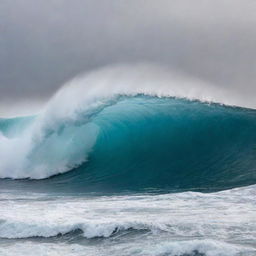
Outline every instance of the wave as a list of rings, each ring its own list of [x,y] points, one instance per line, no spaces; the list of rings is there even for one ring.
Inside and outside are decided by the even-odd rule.
[[[238,97],[227,97],[228,93],[200,81],[186,78],[165,72],[154,72],[147,66],[143,66],[124,73],[124,68],[105,69],[72,81],[61,89],[37,116],[0,120],[0,177],[16,179],[42,179],[53,177],[46,182],[72,190],[94,190],[98,188],[107,190],[152,188],[157,189],[167,188],[174,189],[222,189],[256,183],[255,164],[256,137],[255,133],[256,123],[256,110],[226,106],[221,104],[239,104]],[[74,171],[55,177],[55,175],[73,170]],[[210,102],[221,102],[217,104]]]

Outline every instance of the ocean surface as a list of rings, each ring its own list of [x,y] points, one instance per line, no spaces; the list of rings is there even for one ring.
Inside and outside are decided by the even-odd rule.
[[[256,110],[210,102],[185,96],[179,97],[138,90],[131,93],[113,92],[96,97],[92,89],[85,98],[80,90],[75,90],[71,86],[60,91],[39,114],[31,116],[0,119],[0,256],[44,255],[105,256],[109,255],[158,256],[256,256]]]

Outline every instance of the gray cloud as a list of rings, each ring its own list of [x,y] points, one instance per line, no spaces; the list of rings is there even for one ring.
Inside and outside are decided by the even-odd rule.
[[[7,99],[42,98],[50,96],[62,83],[79,73],[112,63],[146,61],[162,63],[193,76],[207,80],[220,86],[239,88],[250,93],[256,93],[256,88],[254,84],[256,69],[256,31],[256,1],[250,0],[127,0],[0,0],[0,102]]]

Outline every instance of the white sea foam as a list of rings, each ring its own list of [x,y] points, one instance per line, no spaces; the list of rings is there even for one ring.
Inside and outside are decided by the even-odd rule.
[[[67,233],[74,230],[81,229],[84,236],[88,238],[99,237],[108,237],[119,231],[129,230],[130,228],[138,230],[150,230],[153,232],[160,232],[167,233],[174,237],[206,237],[212,239],[220,239],[227,240],[231,238],[240,241],[245,241],[256,238],[256,234],[255,213],[256,209],[255,193],[256,189],[254,185],[250,187],[231,190],[222,192],[207,194],[188,192],[173,194],[149,196],[145,195],[137,196],[117,196],[89,198],[66,197],[49,198],[49,200],[31,200],[29,196],[26,200],[13,199],[8,201],[0,201],[0,238],[22,238],[38,236],[45,237],[49,237]]]
[[[37,255],[73,255],[78,256],[87,255],[136,255],[140,256],[148,255],[163,256],[161,255],[179,256],[189,254],[193,255],[195,251],[210,256],[252,256],[256,254],[256,226],[255,222],[256,202],[256,186],[245,187],[214,193],[206,194],[193,192],[159,195],[138,195],[87,197],[74,197],[52,196],[44,194],[23,195],[16,193],[5,193],[5,200],[0,200],[0,254],[8,256],[30,255],[32,252]],[[92,238],[101,237],[106,242],[80,243],[81,238],[76,240],[70,238],[82,235],[87,242]],[[77,229],[81,230],[83,234],[66,234]],[[59,234],[65,234],[68,237],[50,238]],[[39,237],[45,238],[26,240],[30,237]],[[28,238],[21,241],[16,238]],[[70,243],[64,242],[69,240],[74,242]],[[6,241],[5,237],[11,239]]]
[[[95,255],[90,248],[85,248],[84,246],[80,246],[75,244],[71,245],[68,245],[64,243],[54,244],[56,243],[48,243],[26,242],[17,242],[14,244],[5,244],[0,246],[0,255],[3,256],[36,256],[34,255],[41,256],[57,256],[61,255],[84,256],[91,256]],[[97,253],[97,249],[93,248],[94,253]],[[96,254],[98,255],[100,256],[100,254]]]
[[[133,244],[129,242],[119,244],[115,244],[115,246],[109,246],[97,244],[96,246],[73,244],[68,244],[63,242],[59,243],[52,243],[50,242],[46,243],[42,242],[40,243],[35,241],[17,242],[14,244],[6,244],[0,247],[0,254],[3,256],[32,256],[36,255],[41,256],[55,256],[62,255],[85,256],[104,256],[108,255],[119,256],[161,256],[165,255],[172,256],[182,256],[187,255],[195,256],[195,251],[207,256],[255,256],[255,251],[243,246],[236,246],[221,242],[210,240],[193,240],[191,241],[179,241],[159,243],[154,243],[154,245],[142,241],[141,244]]]

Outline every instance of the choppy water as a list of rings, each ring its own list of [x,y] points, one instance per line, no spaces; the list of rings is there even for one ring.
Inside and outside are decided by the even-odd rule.
[[[256,226],[255,222],[256,202],[256,186],[245,187],[213,193],[183,192],[157,195],[149,194],[144,194],[101,196],[91,195],[61,196],[42,194],[32,194],[2,193],[0,203],[0,251],[1,255],[134,255],[219,255],[256,255]]]

